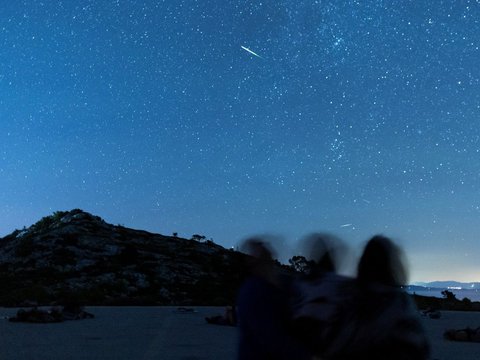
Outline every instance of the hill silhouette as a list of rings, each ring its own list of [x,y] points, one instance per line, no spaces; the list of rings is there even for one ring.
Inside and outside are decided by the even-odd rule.
[[[244,277],[244,262],[247,255],[230,249],[226,249],[201,235],[195,234],[189,239],[152,233],[107,223],[101,218],[79,209],[68,211],[58,211],[41,219],[30,227],[15,231],[0,239],[0,306],[52,305],[73,300],[90,305],[222,305],[233,304],[238,289]],[[453,297],[438,298],[418,295],[411,295],[420,309],[433,308],[447,310],[479,310],[480,303]],[[278,264],[289,271],[298,273],[294,255],[290,266]]]
[[[194,305],[223,305],[232,303],[242,278],[243,261],[246,255],[232,250],[228,250],[198,235],[190,239],[162,235],[106,223],[102,218],[78,209],[68,211],[60,211],[45,217],[30,227],[15,231],[0,239],[0,306],[18,306],[28,304],[53,304],[72,298],[90,305]]]

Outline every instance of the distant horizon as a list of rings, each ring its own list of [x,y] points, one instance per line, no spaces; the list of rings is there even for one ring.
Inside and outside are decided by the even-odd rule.
[[[480,284],[480,281],[468,281],[448,280],[435,280],[433,281],[420,281],[410,282],[409,285],[420,286],[424,286],[422,285],[417,285],[420,284],[424,284],[443,283],[448,283],[467,284]],[[431,286],[429,287],[433,287],[435,286]],[[477,290],[477,288],[474,289]]]

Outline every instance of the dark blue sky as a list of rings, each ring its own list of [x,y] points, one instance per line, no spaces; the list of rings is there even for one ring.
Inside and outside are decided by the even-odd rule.
[[[312,231],[334,232],[357,250],[370,235],[380,232],[395,239],[404,247],[410,260],[412,280],[480,280],[480,146],[478,125],[480,118],[480,3],[476,1],[344,1],[294,1],[290,0],[234,1],[11,1],[0,6],[0,236],[31,224],[54,211],[81,208],[104,218],[108,222],[165,234],[178,233],[186,238],[198,232],[229,248],[247,236],[259,233],[274,233],[285,237],[284,248],[293,248],[298,238]]]

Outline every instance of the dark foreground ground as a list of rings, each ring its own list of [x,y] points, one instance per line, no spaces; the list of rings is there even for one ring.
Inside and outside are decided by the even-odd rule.
[[[176,307],[87,307],[86,310],[94,314],[96,318],[83,320],[49,324],[12,323],[4,318],[16,314],[17,309],[0,307],[0,359],[19,359],[52,360],[69,359],[73,360],[116,359],[194,360],[209,359],[220,360],[235,359],[237,339],[237,328],[207,324],[204,317],[222,313],[224,308],[214,307],[194,307],[195,312],[179,312]],[[431,340],[433,352],[432,359],[445,360],[450,359],[467,360],[480,359],[480,343],[451,342],[443,339],[442,334],[446,328],[480,327],[480,312],[443,312],[440,319],[424,318],[425,325]]]
[[[185,360],[204,359],[226,360],[234,358],[236,343],[236,328],[207,324],[204,317],[224,310],[221,308],[195,307],[196,313],[179,313],[176,307],[87,307],[86,310],[94,314],[96,318],[58,323],[41,324],[25,323],[12,323],[5,319],[0,320],[0,359],[71,360],[120,359],[181,359]],[[0,316],[14,316],[17,309],[1,308]]]

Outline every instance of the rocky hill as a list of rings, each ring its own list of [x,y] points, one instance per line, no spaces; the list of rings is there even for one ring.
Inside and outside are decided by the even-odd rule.
[[[232,302],[242,278],[244,254],[224,248],[198,235],[189,240],[173,236],[166,236],[109,224],[99,217],[75,208],[71,211],[59,212],[43,218],[35,224],[22,230],[16,230],[0,240],[0,306],[17,306],[29,302],[47,305],[72,299],[91,305],[123,305],[127,304],[158,305],[224,305]]]

